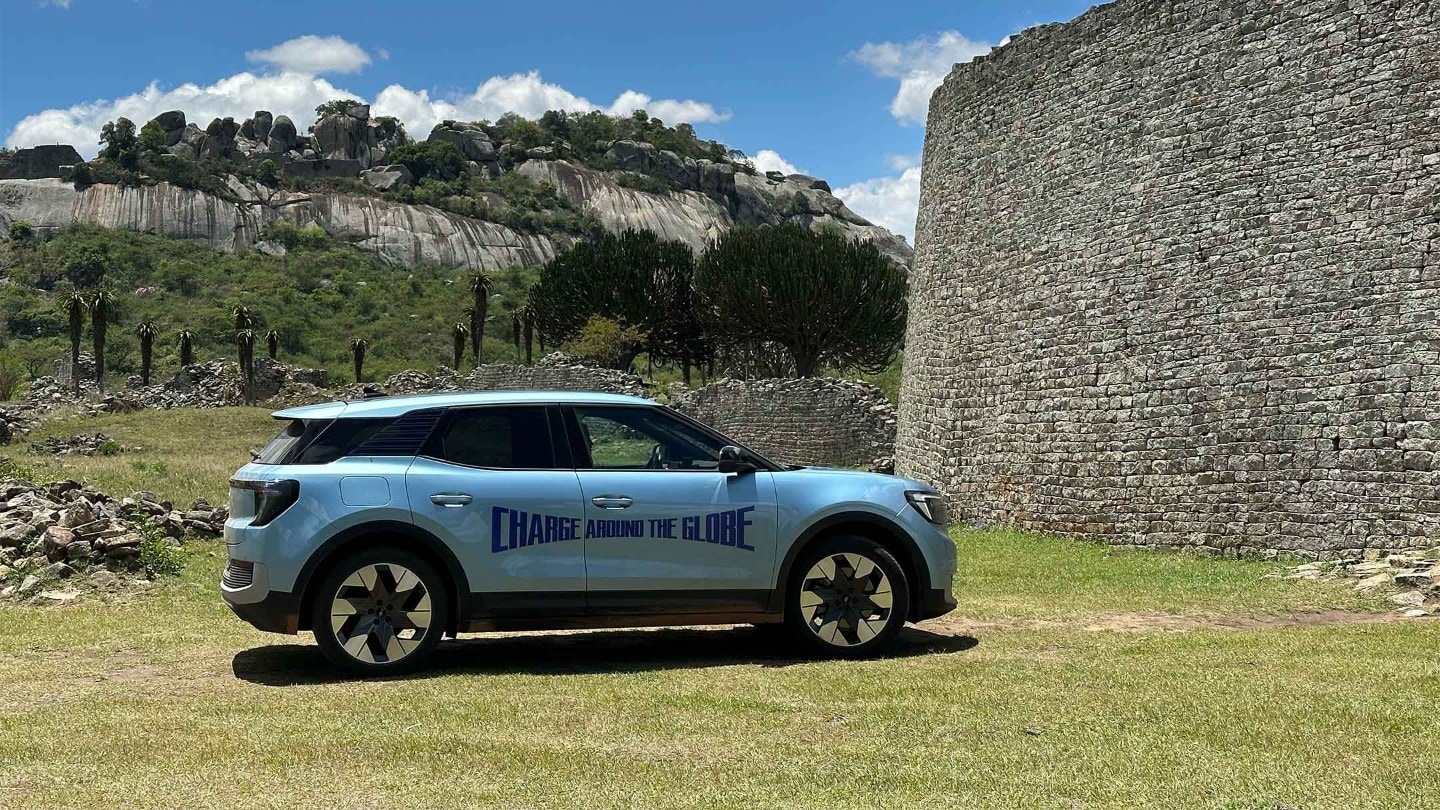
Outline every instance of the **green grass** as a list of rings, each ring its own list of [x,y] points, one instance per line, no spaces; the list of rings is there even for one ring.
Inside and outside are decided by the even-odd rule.
[[[279,426],[266,408],[238,408],[141,411],[128,414],[63,418],[48,422],[25,441],[7,448],[12,461],[46,480],[68,478],[90,482],[114,497],[123,497],[137,490],[149,490],[178,505],[188,505],[195,497],[204,497],[213,504],[224,504],[228,496],[228,476],[249,460],[248,450],[259,450],[278,432]],[[29,442],[48,436],[65,437],[79,433],[103,433],[121,446],[121,452],[110,456],[53,456],[29,452]]]
[[[671,807],[1419,807],[1440,793],[1435,707],[1440,704],[1440,623],[1333,611],[1386,611],[1385,602],[1359,599],[1345,584],[1260,579],[1278,565],[1140,552],[999,531],[961,531],[957,614],[906,632],[896,656],[865,662],[809,662],[743,628],[478,636],[443,645],[433,671],[399,681],[346,682],[327,669],[309,638],[262,635],[230,616],[214,591],[224,552],[219,544],[198,544],[185,573],[140,595],[87,600],[68,608],[0,608],[0,806]],[[101,430],[170,429],[175,445],[209,450],[221,423],[237,432],[190,474],[228,476],[245,444],[238,425],[247,419],[263,441],[262,414],[230,411],[114,417]],[[83,461],[98,480],[127,481],[125,455]],[[199,488],[182,477],[164,486]]]

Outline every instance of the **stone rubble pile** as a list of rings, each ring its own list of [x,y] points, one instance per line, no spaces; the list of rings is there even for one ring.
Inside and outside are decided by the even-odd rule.
[[[90,456],[98,454],[112,455],[121,451],[120,446],[101,432],[92,434],[78,434],[63,438],[57,437],[48,437],[31,443],[31,452],[38,454],[61,455],[77,455]]]
[[[1269,575],[1288,579],[1319,580],[1355,580],[1354,589],[1362,594],[1374,594],[1394,590],[1388,598],[1404,615],[1416,617],[1440,614],[1440,546],[1432,549],[1388,553],[1369,551],[1362,555],[1331,561],[1308,562],[1295,567],[1287,573]]]
[[[228,508],[211,506],[201,498],[182,511],[149,492],[137,492],[121,501],[73,480],[41,485],[13,479],[0,481],[0,581],[0,598],[62,603],[81,597],[77,584],[97,589],[113,589],[152,578],[140,554],[147,537],[176,546],[187,536],[212,537],[222,535]]]

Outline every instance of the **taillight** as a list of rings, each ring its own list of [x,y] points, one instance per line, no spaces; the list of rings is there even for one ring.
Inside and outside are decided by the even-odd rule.
[[[254,498],[253,518],[250,525],[261,526],[268,524],[297,501],[299,485],[297,480],[263,480],[231,479],[230,484],[232,488],[252,491]]]

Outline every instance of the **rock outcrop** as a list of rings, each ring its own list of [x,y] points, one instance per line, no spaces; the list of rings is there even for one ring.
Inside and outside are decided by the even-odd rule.
[[[0,156],[0,179],[29,179],[56,178],[61,176],[64,168],[82,162],[82,158],[72,145],[42,145],[30,148],[17,150],[8,155]]]

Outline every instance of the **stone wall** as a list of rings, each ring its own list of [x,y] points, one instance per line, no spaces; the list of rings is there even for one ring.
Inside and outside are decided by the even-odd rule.
[[[1440,532],[1440,223],[1440,21],[1440,7],[1422,0],[1118,0],[1064,24],[1031,29],[987,57],[957,67],[931,98],[897,454],[898,471],[935,482],[962,520],[1097,536],[1115,543],[1333,555],[1344,548],[1429,546]]]
[[[722,379],[676,398],[671,406],[779,462],[857,467],[894,454],[895,409],[878,388],[863,382],[809,378],[805,379],[738,380]]]
[[[536,365],[487,364],[477,367],[465,379],[465,388],[473,390],[539,390],[592,391],[639,396],[646,396],[643,380],[638,375],[572,361],[562,355],[552,354]]]

